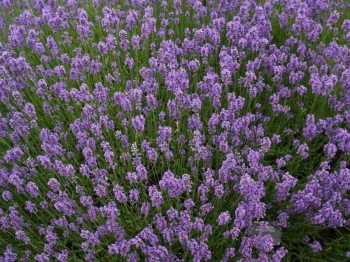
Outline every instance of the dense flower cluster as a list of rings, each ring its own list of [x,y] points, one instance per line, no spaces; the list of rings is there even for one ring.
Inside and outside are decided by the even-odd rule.
[[[341,0],[174,0],[170,1],[152,0],[137,1],[121,0],[35,0],[24,1],[2,0],[0,7],[0,261],[162,261],[280,261],[291,255],[288,239],[282,239],[282,247],[274,247],[273,235],[264,234],[269,222],[279,229],[295,231],[301,219],[309,230],[293,242],[308,243],[315,256],[323,252],[323,243],[317,233],[320,227],[330,229],[339,228],[349,235],[350,219],[350,47],[350,5]],[[253,233],[257,221],[261,222],[258,235]],[[343,253],[343,260],[350,256],[350,248]]]

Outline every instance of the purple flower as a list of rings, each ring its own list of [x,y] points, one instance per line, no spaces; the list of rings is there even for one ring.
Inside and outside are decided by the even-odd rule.
[[[97,47],[98,51],[102,54],[100,55],[106,55],[108,52],[107,46],[104,42],[100,41],[97,45]]]
[[[158,213],[157,213],[154,218],[154,220],[156,227],[158,230],[163,231],[167,226],[167,222],[165,218],[165,217]]]
[[[171,208],[166,212],[168,217],[170,221],[175,219],[178,218],[178,211],[172,207],[173,208]]]
[[[313,241],[315,242],[310,243],[310,247],[312,248],[313,252],[315,252],[315,253],[320,251],[322,250],[322,246],[321,245],[318,241]]]
[[[159,192],[155,186],[151,186],[149,187],[148,188],[148,194],[151,200],[152,204],[152,206],[156,207],[160,207],[163,203],[164,201],[161,192]]]
[[[15,162],[21,158],[24,154],[24,153],[19,146],[16,146],[6,152],[4,158],[4,159],[7,163],[11,162]]]
[[[308,140],[312,140],[317,134],[317,126],[315,124],[315,119],[314,115],[311,114],[307,116],[307,124],[305,128],[303,129],[303,133],[304,137],[308,139]]]
[[[48,184],[52,191],[53,190],[55,192],[57,192],[59,189],[61,185],[57,180],[58,179],[52,178],[50,178],[47,184]]]
[[[150,210],[151,206],[148,202],[143,202],[141,208],[140,212],[141,212],[146,218]]]
[[[285,212],[281,210],[279,210],[278,213],[279,214],[278,217],[278,221],[274,222],[274,226],[276,226],[280,227],[285,228],[289,227],[290,223],[289,225],[288,218],[289,220],[289,215]]]
[[[134,205],[138,202],[139,198],[139,191],[136,189],[131,189],[129,192],[129,198],[132,205]]]
[[[138,35],[133,35],[132,38],[132,46],[134,50],[139,50],[140,48],[140,36]]]
[[[106,101],[107,100],[109,91],[110,91],[109,88],[103,86],[102,83],[98,82],[99,83],[95,83],[95,87],[93,93],[95,97],[97,102],[102,103]]]
[[[93,200],[91,196],[81,196],[80,199],[80,203],[85,207],[91,207],[93,204]]]
[[[324,153],[325,152],[328,157],[328,159],[332,159],[335,155],[337,151],[337,149],[336,145],[332,143],[329,143],[325,145],[323,149]]]
[[[36,118],[36,114],[35,107],[34,108],[33,104],[29,103],[26,103],[24,108],[24,112],[30,117],[32,118]]]
[[[189,211],[192,207],[196,206],[195,205],[194,201],[190,198],[188,200],[187,198],[184,202],[184,206],[187,211]]]
[[[276,200],[281,202],[282,201],[286,199],[289,194],[290,189],[291,189],[296,186],[297,180],[296,178],[295,178],[287,172],[288,173],[283,174],[283,182],[281,183],[276,183],[275,190],[276,188],[277,192],[275,198]]]
[[[211,203],[205,203],[207,204],[203,204],[200,208],[200,212],[198,213],[202,216],[205,216],[211,212],[214,208],[213,204]]]
[[[226,248],[225,256],[224,257],[221,261],[223,262],[227,262],[235,256],[235,250],[236,252],[235,248]]]
[[[126,178],[131,184],[132,182],[132,184],[137,182],[138,181],[138,177],[136,172],[127,172]]]
[[[124,64],[130,69],[132,69],[134,65],[134,59],[129,57],[128,56],[125,60]]]
[[[143,115],[139,115],[137,116],[132,118],[131,121],[132,124],[136,131],[137,132],[142,132],[144,130],[145,126],[145,119]]]
[[[195,59],[193,60],[188,63],[188,67],[190,71],[195,72],[199,69],[200,63],[201,62],[197,59]]]
[[[221,225],[224,225],[228,223],[229,223],[229,222],[231,219],[231,217],[228,211],[224,211],[226,212],[222,212],[219,216],[218,215],[217,222],[219,226]]]
[[[308,153],[309,148],[307,144],[305,143],[303,144],[302,144],[298,147],[297,154],[303,157],[304,158],[308,158],[309,154]]]
[[[40,205],[42,209],[47,209],[48,207],[48,203],[46,201],[42,201],[41,200]]]
[[[101,184],[97,185],[94,189],[94,193],[95,192],[97,196],[102,197],[106,196],[106,187],[103,185],[99,185]]]
[[[29,201],[26,201],[25,204],[25,209],[29,211],[31,213],[36,213],[38,210],[36,206],[33,202]]]
[[[127,198],[124,192],[124,191],[123,187],[122,187],[117,184],[116,184],[113,189],[114,195],[116,199],[119,203],[125,203],[127,200]]]
[[[139,235],[143,240],[147,240],[153,246],[157,244],[158,242],[159,241],[157,236],[155,235],[153,230],[151,226],[149,225],[148,224],[139,234]]]
[[[39,195],[39,189],[35,183],[31,181],[32,182],[30,182],[26,185],[26,189],[28,193],[30,193],[31,196],[35,198]]]
[[[40,262],[44,262],[49,261],[49,255],[45,254],[46,253],[43,253],[35,255],[34,259],[36,260],[34,261]]]
[[[288,250],[283,247],[281,247],[281,249],[280,247],[272,257],[272,261],[275,262],[281,262],[284,257],[285,257],[288,252]]]
[[[2,196],[2,198],[6,201],[10,201],[12,199],[12,195],[9,191],[5,190],[7,191],[3,191]]]

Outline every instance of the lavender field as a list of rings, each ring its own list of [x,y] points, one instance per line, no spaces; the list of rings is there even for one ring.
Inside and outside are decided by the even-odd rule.
[[[346,0],[16,0],[0,0],[0,262],[24,261],[33,262],[128,261],[164,262],[191,261],[273,261],[350,261],[350,3]]]

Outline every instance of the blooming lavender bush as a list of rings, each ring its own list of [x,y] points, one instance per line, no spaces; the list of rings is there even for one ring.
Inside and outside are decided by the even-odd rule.
[[[0,234],[0,261],[273,261],[301,261],[306,257],[312,261],[345,261],[350,252],[350,172],[349,168],[350,142],[350,4],[341,0],[182,0],[145,0],[141,1],[115,0],[32,0],[26,1],[4,0],[0,2]],[[282,231],[281,246],[274,246],[273,235],[264,233],[270,224]]]

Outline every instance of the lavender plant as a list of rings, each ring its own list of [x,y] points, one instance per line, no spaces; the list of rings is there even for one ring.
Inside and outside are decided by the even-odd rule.
[[[0,6],[0,261],[150,261],[304,261],[345,261],[350,255],[350,173],[349,166],[350,144],[350,4],[342,0],[206,0],[140,0],[32,0],[24,1],[2,0]],[[273,235],[264,233],[270,224],[282,231],[281,246],[274,246]]]

